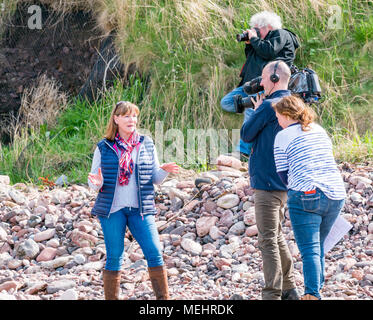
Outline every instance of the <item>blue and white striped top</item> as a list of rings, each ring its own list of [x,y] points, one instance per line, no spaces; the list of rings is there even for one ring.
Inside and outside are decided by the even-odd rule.
[[[329,199],[336,200],[344,199],[347,196],[342,178],[333,156],[331,141],[323,128],[317,124],[312,122],[310,131],[302,131],[300,124],[292,125],[279,132],[276,136],[274,144],[274,155],[277,172],[288,171],[288,188],[297,191],[310,191],[319,188]]]

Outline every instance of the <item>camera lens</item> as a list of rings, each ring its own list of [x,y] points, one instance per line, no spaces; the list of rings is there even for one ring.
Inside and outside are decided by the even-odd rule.
[[[241,101],[242,106],[245,110],[247,108],[251,108],[253,109],[255,107],[252,101],[251,102],[251,97],[245,97],[247,98],[242,98],[242,103]]]
[[[240,95],[237,95],[233,96],[233,98],[235,110],[236,113],[242,113],[244,109],[242,105],[242,96]]]
[[[254,108],[254,105],[252,101],[251,102],[251,97],[247,97],[243,98],[241,95],[236,95],[233,97],[235,109],[236,114],[237,113],[243,113],[243,111],[247,108]]]
[[[236,37],[236,38],[238,42],[245,41],[249,40],[248,35],[248,34],[249,33],[245,32],[241,34],[237,34]]]
[[[259,77],[252,79],[252,80],[245,83],[244,82],[243,88],[244,92],[249,95],[257,93],[264,90],[264,89],[260,84],[262,80],[262,78],[260,75]]]

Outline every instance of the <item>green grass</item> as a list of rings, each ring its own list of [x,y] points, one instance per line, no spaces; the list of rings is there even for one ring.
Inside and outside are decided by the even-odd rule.
[[[141,107],[141,126],[153,132],[157,120],[164,122],[164,132],[171,128],[181,129],[186,137],[187,128],[239,129],[242,123],[242,116],[223,112],[220,107],[220,98],[239,83],[238,74],[245,60],[243,44],[235,42],[235,34],[247,28],[250,16],[256,12],[271,8],[282,17],[283,25],[297,34],[301,42],[295,63],[300,68],[309,67],[315,70],[319,76],[324,96],[323,103],[316,109],[320,122],[328,131],[334,142],[336,158],[340,161],[364,162],[373,160],[372,124],[373,120],[373,84],[372,80],[373,68],[373,1],[309,1],[275,0],[244,2],[236,0],[216,1],[147,0],[137,1],[97,0],[101,24],[108,24],[107,29],[115,28],[117,32],[116,44],[124,63],[135,62],[141,73],[150,76],[148,87],[135,77],[125,89],[119,82],[102,100],[92,104],[82,101],[70,100],[70,106],[61,116],[56,127],[43,126],[17,140],[11,146],[2,146],[0,173],[10,175],[12,182],[24,181],[37,182],[37,177],[49,175],[56,178],[61,174],[66,174],[70,181],[85,182],[95,144],[102,137],[111,106],[119,99],[128,99]],[[338,5],[341,10],[341,29],[332,29],[330,5]],[[197,169],[205,165],[203,161],[194,164]]]
[[[56,126],[49,128],[44,124],[35,130],[23,130],[21,135],[15,138],[12,144],[2,147],[0,151],[0,158],[1,162],[0,173],[9,175],[12,183],[23,181],[31,183],[39,183],[39,177],[48,177],[52,181],[62,174],[66,174],[71,182],[87,182],[87,174],[90,169],[95,144],[103,137],[108,119],[115,101],[122,100],[136,101],[142,93],[144,89],[138,80],[134,80],[131,86],[125,89],[117,84],[105,97],[105,99],[91,104],[86,101],[76,99],[72,100],[71,104],[59,118]]]

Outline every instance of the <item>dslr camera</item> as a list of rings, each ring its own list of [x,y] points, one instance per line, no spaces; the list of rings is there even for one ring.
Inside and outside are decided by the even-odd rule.
[[[307,68],[300,70],[295,66],[293,64],[290,69],[292,74],[289,81],[288,90],[290,90],[292,94],[296,95],[302,98],[304,102],[308,104],[319,103],[322,97],[322,92],[318,77],[315,71],[311,69]],[[242,113],[245,108],[255,108],[251,100],[251,97],[243,97],[238,94],[233,97],[235,110],[236,113]],[[262,80],[262,76],[260,76],[247,82],[243,86],[243,90],[246,94],[251,95],[258,93],[264,90],[264,89],[260,84]]]
[[[251,97],[242,97],[242,96],[238,94],[233,97],[235,110],[236,113],[243,113],[243,111],[247,108],[254,108],[254,105],[252,101],[251,102]],[[262,77],[260,76],[256,78],[255,78],[250,81],[246,82],[243,86],[243,90],[246,94],[251,95],[258,93],[264,90],[263,86],[260,86],[261,80],[262,82]]]
[[[248,32],[243,32],[242,34],[238,34],[236,35],[236,39],[238,42],[247,41],[249,40],[248,36]],[[257,35],[260,39],[260,32],[259,28],[253,28],[256,30],[257,34]]]

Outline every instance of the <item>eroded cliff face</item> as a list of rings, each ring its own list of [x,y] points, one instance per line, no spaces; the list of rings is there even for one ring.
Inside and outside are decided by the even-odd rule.
[[[4,121],[11,114],[17,114],[21,104],[23,94],[25,89],[35,86],[37,78],[44,74],[49,78],[53,78],[60,86],[60,90],[72,95],[76,95],[84,84],[97,58],[97,54],[102,35],[96,26],[95,22],[90,13],[79,11],[67,13],[60,13],[54,11],[46,5],[36,5],[40,8],[41,18],[39,25],[36,17],[37,11],[29,11],[30,4],[18,4],[17,10],[6,27],[6,31],[3,36],[0,48],[0,120]],[[3,143],[6,138],[3,130],[2,135]]]

